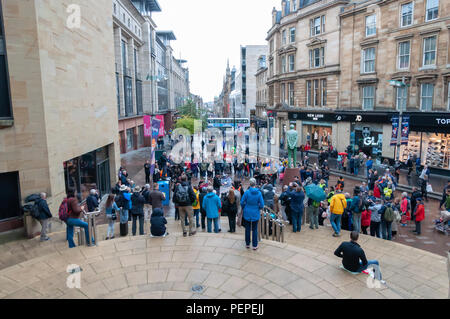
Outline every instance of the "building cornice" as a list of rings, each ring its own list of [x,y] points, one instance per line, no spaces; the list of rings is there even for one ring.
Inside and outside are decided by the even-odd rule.
[[[363,47],[374,45],[378,44],[379,42],[379,40],[377,39],[368,39],[370,40],[365,40],[361,42],[360,41],[360,46]]]
[[[328,65],[326,69],[322,69],[322,71],[310,72],[311,70],[300,70],[294,73],[290,72],[292,73],[282,74],[276,75],[268,80],[265,84],[270,85],[279,82],[291,81],[294,80],[308,78],[320,77],[328,75],[338,75],[341,73],[339,64],[334,65],[330,66],[329,67]],[[331,67],[337,67],[337,69],[330,70]]]
[[[418,34],[423,35],[425,35],[433,33],[437,33],[440,32],[441,28],[442,27],[437,27],[435,28],[434,28],[422,31]]]

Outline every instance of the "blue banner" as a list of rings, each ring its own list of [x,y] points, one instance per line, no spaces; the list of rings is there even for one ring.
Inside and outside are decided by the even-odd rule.
[[[394,116],[392,119],[392,135],[390,145],[393,146],[397,145],[398,139],[399,120],[399,118],[398,116]]]
[[[410,117],[408,116],[404,116],[402,119],[402,124],[401,129],[402,127],[401,134],[401,143],[402,145],[406,145],[408,144],[410,128]]]

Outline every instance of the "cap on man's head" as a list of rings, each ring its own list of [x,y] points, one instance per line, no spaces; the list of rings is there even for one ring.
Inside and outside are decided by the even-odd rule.
[[[420,201],[421,203],[422,199],[423,198],[417,198],[416,201]]]

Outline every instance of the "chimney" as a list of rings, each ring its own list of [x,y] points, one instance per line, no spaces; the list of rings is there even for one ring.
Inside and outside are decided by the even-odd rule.
[[[275,7],[273,7],[272,14],[272,25],[275,25],[276,23],[276,21],[277,11]]]
[[[282,0],[282,17],[286,16],[285,15],[286,9],[286,0]]]

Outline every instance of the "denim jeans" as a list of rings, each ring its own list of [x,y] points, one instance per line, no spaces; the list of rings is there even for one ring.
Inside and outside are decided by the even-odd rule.
[[[115,229],[115,222],[112,218],[107,215],[108,225],[107,234],[107,238],[114,237]]]
[[[122,209],[120,215],[120,223],[122,224],[126,224],[128,222],[129,218],[129,211],[126,209]]]
[[[369,265],[373,265],[375,267],[371,267],[375,270],[375,279],[380,280],[382,280],[382,277],[381,272],[379,268],[379,262],[376,260],[368,260],[368,264],[365,266],[362,265],[362,262],[360,262],[360,266],[361,265],[357,272],[361,272],[369,268]]]
[[[370,228],[370,234],[372,237],[376,236],[377,238],[381,238],[380,233],[380,222],[377,222],[371,221]]]
[[[208,233],[212,233],[212,223],[214,223],[214,232],[217,233],[219,232],[219,222],[218,218],[207,218],[207,231]]]
[[[303,210],[299,211],[293,210],[291,210],[291,214],[293,226],[293,232],[300,232],[301,230],[302,220],[303,214]]]
[[[138,218],[139,220],[139,233],[141,236],[144,235],[144,215],[132,215],[132,232],[133,236],[136,236],[137,220]]]
[[[355,167],[354,170],[354,174],[357,175],[358,175],[359,171],[359,167]]]
[[[361,213],[353,213],[352,216],[353,227],[353,231],[360,233],[361,229]]]
[[[258,222],[260,221],[255,221],[251,222],[246,220],[243,217],[242,221],[245,228],[245,238],[246,246],[250,246],[250,233],[252,236],[252,246],[256,248],[257,246],[258,248]]]
[[[200,217],[200,209],[194,209],[194,214],[196,221],[196,227],[199,228],[200,226],[200,219],[199,221]]]
[[[417,220],[415,223],[416,227],[415,231],[416,231],[419,236],[421,233],[421,222],[417,222]]]
[[[392,222],[388,222],[383,220],[381,221],[381,225],[382,237],[383,239],[392,240]]]
[[[331,213],[330,220],[330,222],[335,233],[339,235],[341,230],[341,220],[342,216],[341,214],[337,214]]]
[[[87,244],[89,241],[89,232],[88,223],[84,222],[79,219],[69,218],[66,222],[67,227],[66,234],[66,238],[69,244],[69,248],[73,248],[76,247],[76,246],[73,239],[74,233],[74,226],[84,228],[85,235]]]

